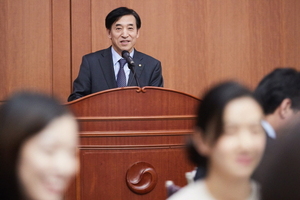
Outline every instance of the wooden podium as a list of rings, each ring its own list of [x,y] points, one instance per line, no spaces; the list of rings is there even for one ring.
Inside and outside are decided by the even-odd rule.
[[[195,168],[187,159],[184,148],[187,136],[192,133],[196,115],[196,110],[200,102],[199,99],[184,93],[168,89],[156,87],[124,87],[98,92],[66,104],[73,110],[80,124],[80,143],[79,147],[80,161],[80,171],[66,196],[66,200],[138,200],[143,199],[147,200],[166,199],[165,180],[172,180],[178,185],[182,186],[186,185],[185,173]]]

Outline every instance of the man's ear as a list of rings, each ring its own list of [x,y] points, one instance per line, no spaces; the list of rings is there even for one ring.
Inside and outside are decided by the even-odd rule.
[[[210,153],[210,146],[208,141],[203,137],[204,135],[202,130],[198,129],[196,130],[195,130],[192,136],[192,138],[193,144],[195,148],[198,152],[200,154],[203,156],[208,156]]]
[[[284,119],[288,117],[290,113],[290,112],[294,111],[291,109],[292,103],[291,99],[287,98],[285,98],[281,103],[279,106],[279,114],[282,119]]]
[[[111,39],[112,38],[111,35],[111,30],[109,29],[106,30],[107,32],[108,39],[109,37]]]

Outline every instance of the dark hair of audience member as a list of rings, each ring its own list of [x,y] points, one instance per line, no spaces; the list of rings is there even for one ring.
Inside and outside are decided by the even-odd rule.
[[[23,199],[20,189],[17,173],[17,166],[21,145],[28,139],[35,135],[46,127],[52,120],[65,115],[71,115],[68,109],[57,101],[45,95],[29,92],[21,92],[14,95],[5,103],[0,107],[0,181],[0,199],[11,200]]]
[[[297,127],[289,131],[286,137],[278,141],[272,147],[272,152],[273,156],[268,160],[267,164],[263,170],[264,177],[262,178],[261,187],[261,200],[280,200],[285,199],[292,200],[296,200],[300,199],[300,192],[299,188],[300,182],[300,158],[299,154],[300,150],[300,125]]]
[[[129,15],[133,15],[135,17],[136,21],[137,29],[140,29],[141,25],[141,20],[138,14],[132,9],[130,9],[126,7],[120,7],[113,10],[106,16],[105,23],[106,29],[110,30],[114,22],[115,22],[121,18],[122,16]]]
[[[294,69],[290,68],[278,68],[273,71],[262,79],[255,91],[254,94],[262,106],[265,114],[272,114],[285,98],[291,99],[292,103],[291,107],[296,110],[300,110],[300,73]]]
[[[252,92],[243,86],[235,82],[226,82],[215,87],[207,93],[204,96],[197,111],[196,129],[200,129],[203,134],[203,138],[210,137],[212,145],[216,144],[215,143],[223,133],[223,113],[226,106],[229,102],[237,98],[244,97],[251,97],[254,99]],[[208,161],[207,157],[205,157],[199,154],[192,143],[192,141],[188,141],[187,148],[187,152],[189,157],[192,162],[198,166],[202,166],[205,170],[207,167]],[[206,130],[210,127],[214,127],[213,136],[204,135],[207,133]]]

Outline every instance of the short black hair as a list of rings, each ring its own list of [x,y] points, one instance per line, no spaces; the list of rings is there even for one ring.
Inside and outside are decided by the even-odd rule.
[[[212,139],[212,145],[216,144],[215,143],[223,133],[223,118],[224,110],[227,104],[231,101],[238,98],[245,97],[249,97],[256,101],[253,94],[250,90],[238,83],[232,81],[228,81],[217,85],[209,90],[204,96],[202,101],[199,106],[197,113],[196,125],[196,129],[200,129],[202,134],[204,138],[211,137]],[[207,166],[208,160],[206,157],[199,154],[191,141],[187,145],[187,151],[190,159],[193,163],[206,168]],[[207,131],[210,126],[215,127],[212,137],[207,135]]]
[[[135,17],[136,21],[137,29],[140,29],[141,25],[141,20],[138,14],[132,9],[130,9],[126,7],[120,7],[111,11],[106,17],[105,21],[105,25],[108,30],[110,30],[113,23],[120,19],[122,16],[129,15],[133,15]]]
[[[263,108],[265,114],[272,114],[276,109],[280,105],[284,99],[288,98],[291,99],[292,103],[291,107],[296,110],[300,110],[300,73],[292,68],[277,68],[263,78],[258,85],[254,92],[255,96],[261,104]]]

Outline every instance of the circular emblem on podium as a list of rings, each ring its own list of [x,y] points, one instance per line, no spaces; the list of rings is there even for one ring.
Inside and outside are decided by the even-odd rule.
[[[157,174],[154,168],[151,164],[144,162],[138,162],[134,164],[127,170],[126,177],[127,187],[128,185],[129,189],[138,194],[144,194],[148,193],[154,189],[157,183]]]

